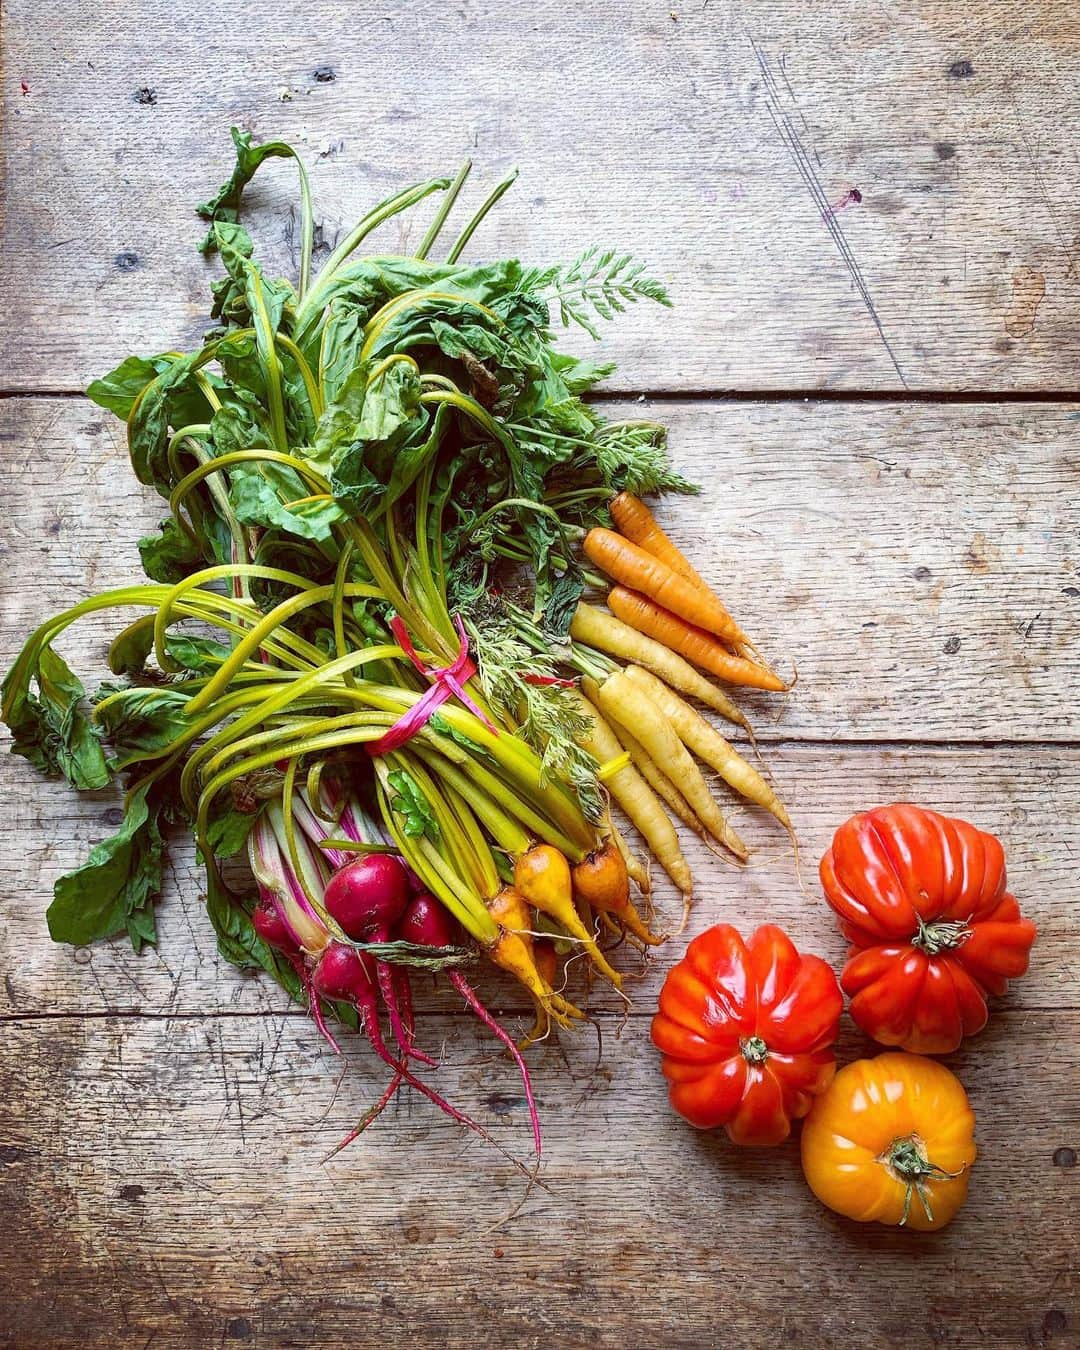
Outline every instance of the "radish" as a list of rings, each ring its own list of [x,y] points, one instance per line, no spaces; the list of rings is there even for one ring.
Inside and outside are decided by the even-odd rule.
[[[252,923],[257,934],[266,944],[290,956],[300,954],[299,944],[280,913],[270,893],[264,890],[252,913]]]
[[[327,884],[323,904],[348,937],[356,941],[388,941],[393,928],[400,918],[408,900],[408,882],[403,866],[396,858],[383,854],[370,854],[347,864],[336,871]]]
[[[272,892],[260,887],[260,898],[252,913],[252,924],[259,937],[269,946],[281,952],[289,961],[296,973],[305,992],[309,1008],[319,1031],[337,1054],[341,1053],[340,1046],[326,1025],[318,997],[312,987],[312,978],[301,952],[299,944]]]
[[[371,959],[345,943],[333,942],[326,948],[312,974],[313,987],[324,998],[349,1003],[358,1012],[362,1028],[376,1054],[394,1070],[395,1081],[374,1109],[366,1114],[361,1123],[339,1146],[338,1151],[354,1138],[387,1103],[402,1079],[412,1085],[458,1123],[469,1127],[490,1143],[496,1143],[481,1126],[449,1103],[410,1071],[405,1065],[394,1060],[384,1043],[379,1024],[378,1001]]]
[[[408,902],[408,880],[404,867],[396,858],[383,854],[372,854],[357,859],[338,869],[327,883],[323,899],[324,908],[347,936],[355,941],[388,942]],[[395,973],[386,963],[377,961],[375,967],[379,991],[387,1009],[394,1038],[405,1054],[433,1066],[437,1062],[416,1048],[403,1023],[402,1011],[412,1005],[407,976]]]
[[[420,893],[410,901],[397,925],[396,937],[413,943],[435,947],[455,946],[457,925],[445,909],[429,893]],[[447,972],[450,982],[477,1016],[504,1044],[516,1063],[521,1075],[532,1127],[537,1159],[541,1156],[541,1129],[527,1066],[514,1039],[497,1021],[482,1003],[460,971],[451,967]]]

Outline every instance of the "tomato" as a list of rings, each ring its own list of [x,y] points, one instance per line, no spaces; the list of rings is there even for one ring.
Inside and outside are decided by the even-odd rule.
[[[852,947],[840,979],[854,1020],[867,1034],[882,1043],[919,1053],[943,1054],[956,1050],[963,1037],[982,1030],[988,1018],[986,996],[1003,994],[1008,980],[1025,972],[1037,928],[1021,915],[1017,900],[1008,893],[1004,853],[999,840],[967,823],[913,805],[897,804],[855,815],[839,828],[819,867],[822,885]]]
[[[669,1096],[674,1109],[694,1126],[705,1129],[724,1126],[735,1144],[774,1146],[789,1136],[792,1120],[806,1115],[814,1095],[824,1090],[836,1070],[832,1050],[843,1001],[833,970],[819,957],[802,955],[777,926],[761,926],[746,943],[732,926],[714,926],[691,941],[683,959],[670,970],[663,986],[651,1033],[654,1045],[662,1052],[662,1071],[669,1081]]]
[[[973,1138],[975,1119],[960,1081],[939,1062],[906,1053],[886,1052],[872,1059],[859,1060],[842,1068],[824,1093],[816,1099],[802,1129],[801,1150],[803,1170],[810,1187],[825,1206],[853,1220],[931,1230],[946,1226],[966,1200],[970,1169],[978,1152]]]

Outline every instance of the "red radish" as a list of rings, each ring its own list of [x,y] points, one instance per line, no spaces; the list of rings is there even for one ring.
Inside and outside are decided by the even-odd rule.
[[[369,997],[374,998],[370,961],[355,949],[343,943],[332,942],[324,952],[313,972],[313,984],[319,994],[328,1000],[346,1002],[356,1006],[361,1013],[366,1012],[365,999]]]
[[[408,882],[404,867],[395,857],[383,854],[371,854],[352,861],[336,871],[327,884],[323,900],[326,910],[353,941],[388,942],[408,900]],[[433,1066],[437,1062],[415,1047],[403,1024],[401,991],[404,984],[384,962],[376,962],[376,976],[395,1040],[405,1054]]]
[[[324,897],[325,908],[349,937],[356,941],[388,941],[394,925],[399,920],[408,900],[408,880],[402,864],[394,857],[383,854],[371,854],[352,861],[336,871],[327,884]]]
[[[397,925],[396,936],[409,942],[435,947],[447,947],[455,945],[457,925],[447,911],[427,892],[413,897]],[[528,1070],[520,1051],[512,1036],[501,1026],[482,1003],[460,971],[451,967],[447,971],[450,982],[478,1017],[506,1047],[516,1063],[521,1075],[532,1127],[537,1158],[541,1156],[541,1129]]]
[[[272,895],[264,890],[252,913],[252,924],[260,938],[270,946],[281,952],[288,958],[303,986],[311,1013],[319,1031],[337,1054],[341,1053],[340,1046],[326,1025],[318,997],[312,987],[311,975],[301,953],[300,948]]]
[[[270,946],[285,953],[299,955],[299,946],[278,910],[272,898],[268,893],[263,893],[252,912],[252,923],[258,936]]]
[[[334,942],[326,948],[313,972],[312,981],[319,994],[328,999],[347,1002],[358,1011],[362,1028],[377,1055],[392,1069],[398,1082],[403,1079],[418,1090],[458,1123],[468,1126],[488,1142],[496,1143],[481,1126],[449,1103],[401,1063],[394,1060],[384,1043],[379,1025],[378,1004],[371,960],[346,944]],[[380,1111],[390,1097],[385,1093],[379,1105]],[[364,1126],[372,1119],[370,1114],[364,1118]]]

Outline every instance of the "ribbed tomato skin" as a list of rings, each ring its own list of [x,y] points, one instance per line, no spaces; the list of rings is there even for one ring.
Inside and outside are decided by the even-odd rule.
[[[801,955],[780,928],[762,925],[746,943],[734,927],[724,924],[710,928],[691,942],[684,957],[667,975],[652,1028],[652,1041],[662,1054],[662,1071],[669,1082],[669,1096],[674,1109],[694,1126],[705,1129],[723,1126],[733,1141],[744,1146],[780,1144],[790,1133],[792,1120],[806,1115],[816,1094],[824,1090],[835,1072],[834,1042],[843,1001],[834,972],[820,957]]]
[[[1025,973],[1037,930],[1008,891],[1004,850],[998,838],[967,823],[912,804],[900,803],[857,814],[840,826],[819,867],[824,893],[852,947],[840,981],[851,1000],[849,1011],[858,1025],[876,1041],[920,1054],[943,1054],[956,1050],[964,1036],[980,1031],[988,1019],[987,994],[1002,995],[1010,979]],[[934,950],[936,933],[957,944]]]

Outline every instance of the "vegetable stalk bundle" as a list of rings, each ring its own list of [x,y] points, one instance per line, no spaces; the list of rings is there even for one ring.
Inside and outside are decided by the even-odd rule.
[[[224,956],[241,967],[262,967],[307,1005],[328,1038],[327,1013],[360,1023],[393,1079],[365,1125],[404,1080],[471,1125],[419,1077],[408,976],[411,967],[441,971],[516,1059],[533,1103],[520,1050],[480,1003],[459,967],[477,949],[517,979],[535,1006],[534,1037],[582,1020],[559,965],[581,953],[594,973],[620,987],[600,938],[625,938],[643,950],[661,940],[630,898],[630,876],[647,892],[649,875],[628,850],[607,811],[613,795],[687,898],[691,878],[660,800],[739,857],[746,855],[691,756],[790,825],[773,791],[681,694],[746,725],[731,699],[691,664],[765,688],[780,687],[738,626],[662,533],[639,534],[651,517],[638,495],[695,489],[668,467],[662,427],[648,421],[605,422],[581,397],[611,369],[554,349],[550,313],[587,329],[642,299],[667,304],[666,292],[627,255],[592,247],[564,268],[458,261],[466,243],[512,180],[499,185],[460,232],[442,263],[430,260],[470,171],[405,188],[370,211],[313,274],[314,228],[307,174],[292,148],[233,131],[238,160],[229,180],[201,210],[225,274],[212,285],[214,326],[197,352],[128,358],[87,392],[125,422],[133,470],[169,504],[159,535],[139,542],[145,580],[91,598],[39,626],[5,678],[2,711],[18,753],[82,791],[121,781],[126,802],[121,830],[57,885],[48,923],[54,939],[82,943],[126,931],[136,949],[155,940],[154,903],[161,887],[164,824],[177,817],[189,823],[207,874],[207,910]],[[265,276],[239,215],[244,187],[267,158],[292,158],[300,171],[301,225],[297,284]],[[83,686],[53,647],[68,625],[100,609],[135,611],[109,647],[110,674],[86,712]],[[442,199],[414,257],[359,254],[377,226],[439,193]],[[619,594],[637,585],[637,599],[688,630],[702,622],[729,665],[702,662],[699,647],[632,618]],[[592,564],[619,583],[608,614],[582,599],[601,579]],[[247,848],[257,889],[238,887],[225,861]],[[379,1021],[387,1018],[396,1050],[386,1048]]]

